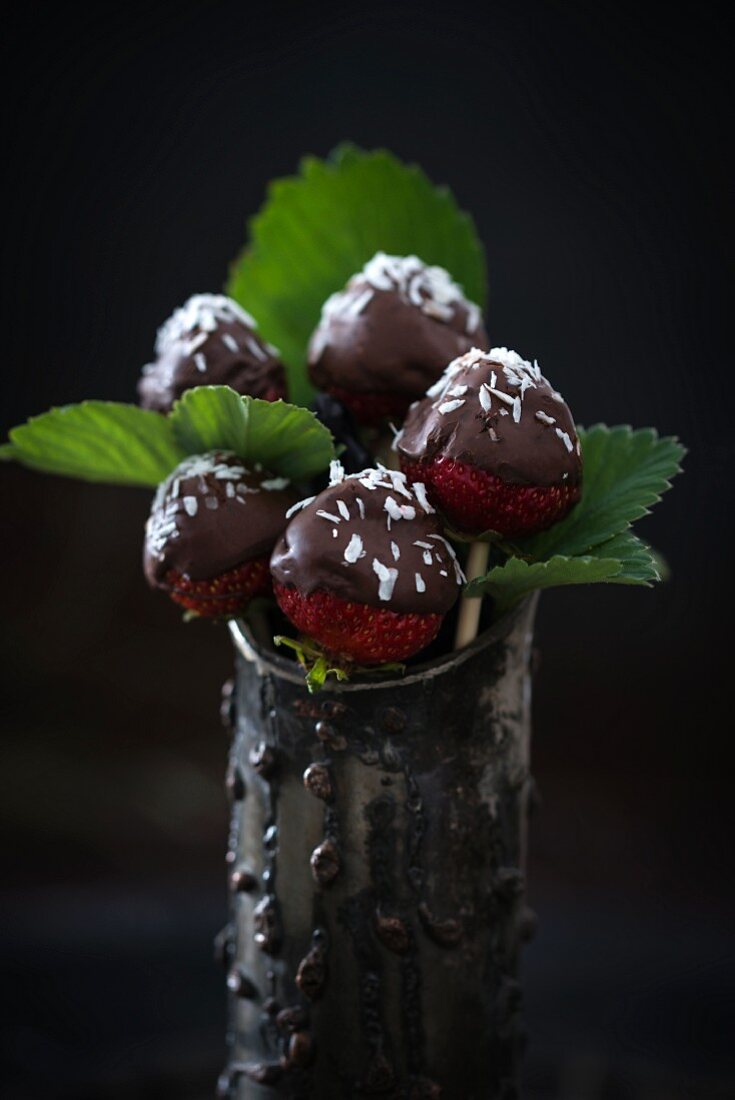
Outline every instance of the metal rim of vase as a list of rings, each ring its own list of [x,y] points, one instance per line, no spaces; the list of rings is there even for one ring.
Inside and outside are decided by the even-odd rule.
[[[519,620],[538,601],[538,592],[525,598],[462,649],[416,666],[405,676],[377,679],[362,677],[347,683],[327,683],[322,690],[339,693],[369,690],[387,690],[443,674],[448,670],[463,663],[489,644],[507,636]],[[300,684],[304,684],[304,676],[293,661],[258,645],[246,623],[239,619],[231,619],[228,625],[235,648],[247,660],[257,665],[261,671]]]

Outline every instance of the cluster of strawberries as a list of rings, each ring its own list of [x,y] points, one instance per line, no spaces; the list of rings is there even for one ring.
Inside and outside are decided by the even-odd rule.
[[[249,470],[235,454],[219,452],[187,458],[158,489],[146,530],[145,570],[150,583],[167,591],[174,601],[199,615],[215,617],[241,613],[253,597],[272,593],[294,626],[339,660],[371,665],[404,660],[430,644],[465,581],[449,532],[519,537],[543,530],[562,518],[580,497],[582,467],[579,443],[568,407],[537,366],[505,348],[490,348],[478,306],[468,302],[446,271],[412,258],[378,254],[325,304],[308,352],[312,382],[342,405],[363,427],[365,443],[382,447],[380,429],[393,419],[392,470],[383,465],[346,474],[340,463],[333,461],[326,489],[301,501],[288,481],[256,465]],[[164,412],[190,386],[206,383],[226,384],[240,392],[275,399],[285,396],[285,374],[276,350],[259,338],[254,320],[227,297],[202,295],[189,300],[159,331],[156,362],[146,367],[139,388],[142,403]]]

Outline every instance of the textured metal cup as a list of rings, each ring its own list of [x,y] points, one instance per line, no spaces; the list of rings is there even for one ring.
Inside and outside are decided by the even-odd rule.
[[[417,1100],[507,1100],[518,1095],[521,1047],[519,949],[528,921],[523,905],[526,802],[529,794],[530,660],[535,600],[530,599],[464,650],[416,668],[401,679],[363,680],[309,695],[294,662],[257,647],[242,625],[232,625],[238,666],[231,706],[234,738],[227,776],[234,811],[227,855],[232,899],[231,922],[218,939],[230,996],[229,1062],[220,1080],[220,1094],[234,1098],[309,1097],[319,1100],[382,1095]]]

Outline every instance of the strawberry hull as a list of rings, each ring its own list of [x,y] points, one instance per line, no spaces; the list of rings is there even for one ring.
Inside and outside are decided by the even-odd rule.
[[[399,662],[407,659],[426,647],[436,636],[444,619],[442,614],[400,614],[385,608],[378,608],[342,599],[320,588],[305,596],[294,588],[276,583],[273,588],[279,606],[299,631],[316,641],[335,657],[365,665]]]
[[[526,807],[531,785],[529,770],[530,709],[529,668],[535,600],[529,600],[459,653],[410,668],[404,677],[362,677],[309,696],[297,663],[257,643],[240,622],[230,624],[237,652],[236,684],[228,714],[233,734],[228,776],[232,815],[227,861],[231,892],[230,921],[217,940],[230,997],[229,1058],[219,1084],[220,1095],[238,1100],[307,1096],[330,1100],[374,1094],[447,1100],[497,1100],[518,1095],[522,1038],[517,962],[529,918],[523,902]]]

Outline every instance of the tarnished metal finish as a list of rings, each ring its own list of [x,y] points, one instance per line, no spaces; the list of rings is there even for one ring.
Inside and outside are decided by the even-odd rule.
[[[529,920],[522,901],[525,803],[529,788],[530,660],[535,600],[530,600],[465,650],[414,670],[402,679],[341,684],[310,697],[293,662],[256,648],[240,626],[232,627],[239,658],[233,709],[237,718],[229,774],[238,776],[228,854],[231,869],[244,868],[257,879],[256,889],[232,888],[232,935],[227,939],[231,1014],[229,1064],[219,1083],[222,1094],[240,1100],[279,1096],[325,1100],[379,1096],[421,1100],[507,1100],[518,1095],[521,1040],[518,954]]]

